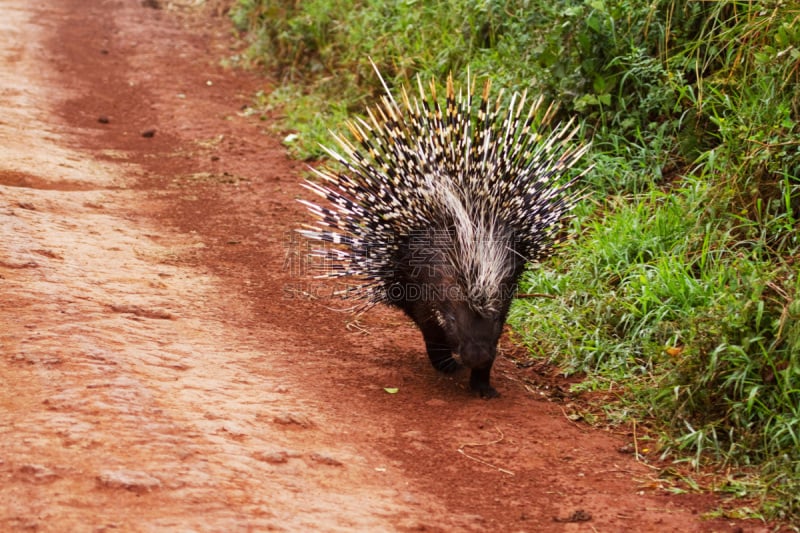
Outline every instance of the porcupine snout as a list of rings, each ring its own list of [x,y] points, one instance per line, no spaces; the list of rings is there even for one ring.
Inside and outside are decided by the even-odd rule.
[[[494,317],[485,317],[471,311],[467,311],[460,314],[457,318],[458,323],[454,350],[463,365],[471,369],[477,369],[491,367],[496,355],[496,347],[502,328],[502,321]]]
[[[495,358],[496,352],[495,347],[484,341],[476,339],[469,339],[462,342],[456,350],[457,357],[461,360],[462,364],[468,368],[472,369],[477,368],[484,368],[491,365]]]

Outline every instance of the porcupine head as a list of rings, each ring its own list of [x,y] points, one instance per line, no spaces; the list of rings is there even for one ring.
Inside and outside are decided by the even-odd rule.
[[[368,120],[357,119],[348,125],[354,141],[336,135],[341,151],[326,149],[344,170],[314,170],[320,181],[308,181],[304,186],[326,200],[324,206],[300,199],[316,218],[318,224],[299,231],[308,238],[329,244],[328,248],[316,251],[330,267],[327,276],[349,276],[361,282],[350,294],[373,303],[385,303],[402,309],[420,328],[432,366],[445,373],[464,366],[470,369],[470,387],[486,397],[498,395],[489,381],[498,343],[516,285],[526,263],[543,258],[559,239],[560,224],[575,202],[575,196],[567,193],[578,178],[568,171],[588,147],[569,144],[579,129],[571,124],[545,128],[554,114],[554,106],[541,113],[542,97],[527,105],[525,93],[513,95],[505,104],[501,93],[494,104],[489,101],[490,83],[486,83],[479,105],[473,108],[472,89],[456,92],[450,77],[443,108],[432,81],[427,95],[418,79],[419,97],[410,98],[404,88],[399,106],[381,77],[386,93],[380,105],[368,110]]]

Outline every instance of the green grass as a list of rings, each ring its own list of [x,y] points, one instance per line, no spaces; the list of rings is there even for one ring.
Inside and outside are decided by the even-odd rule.
[[[232,12],[234,22],[250,41],[248,60],[269,70],[281,83],[262,103],[282,108],[293,154],[302,158],[320,158],[319,144],[331,144],[328,129],[340,130],[345,117],[360,113],[381,91],[370,57],[393,88],[416,77],[442,79],[451,71],[463,84],[468,70],[480,78],[488,75],[509,93],[526,88],[560,102],[563,117],[577,115],[593,145],[587,157],[595,166],[585,180],[590,195],[577,209],[571,227],[575,237],[555,258],[526,272],[520,291],[555,296],[515,301],[509,320],[534,357],[545,358],[568,373],[586,373],[576,390],[608,389],[623,391],[617,402],[602,406],[611,421],[634,418],[656,429],[664,456],[679,461],[758,473],[721,487],[739,496],[761,496],[761,507],[753,513],[797,519],[800,513],[800,296],[800,5],[787,1],[595,0],[397,1],[311,0],[297,4],[268,0],[239,0]]]

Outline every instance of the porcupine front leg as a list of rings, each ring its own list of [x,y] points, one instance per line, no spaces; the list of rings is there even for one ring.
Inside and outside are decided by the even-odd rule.
[[[425,343],[427,352],[432,366],[438,371],[446,373],[451,373],[459,369],[460,365],[452,356],[452,350],[447,340],[443,329],[437,324],[429,322],[424,324],[419,324]]]
[[[500,396],[496,389],[490,385],[490,377],[491,365],[487,366],[488,367],[472,369],[470,376],[470,389],[479,393],[482,398],[494,398]]]

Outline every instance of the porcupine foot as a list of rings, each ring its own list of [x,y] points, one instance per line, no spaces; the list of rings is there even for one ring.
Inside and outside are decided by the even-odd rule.
[[[483,368],[476,368],[471,370],[470,381],[470,388],[474,391],[478,392],[482,398],[494,398],[501,395],[490,384],[490,377],[491,365]]]

